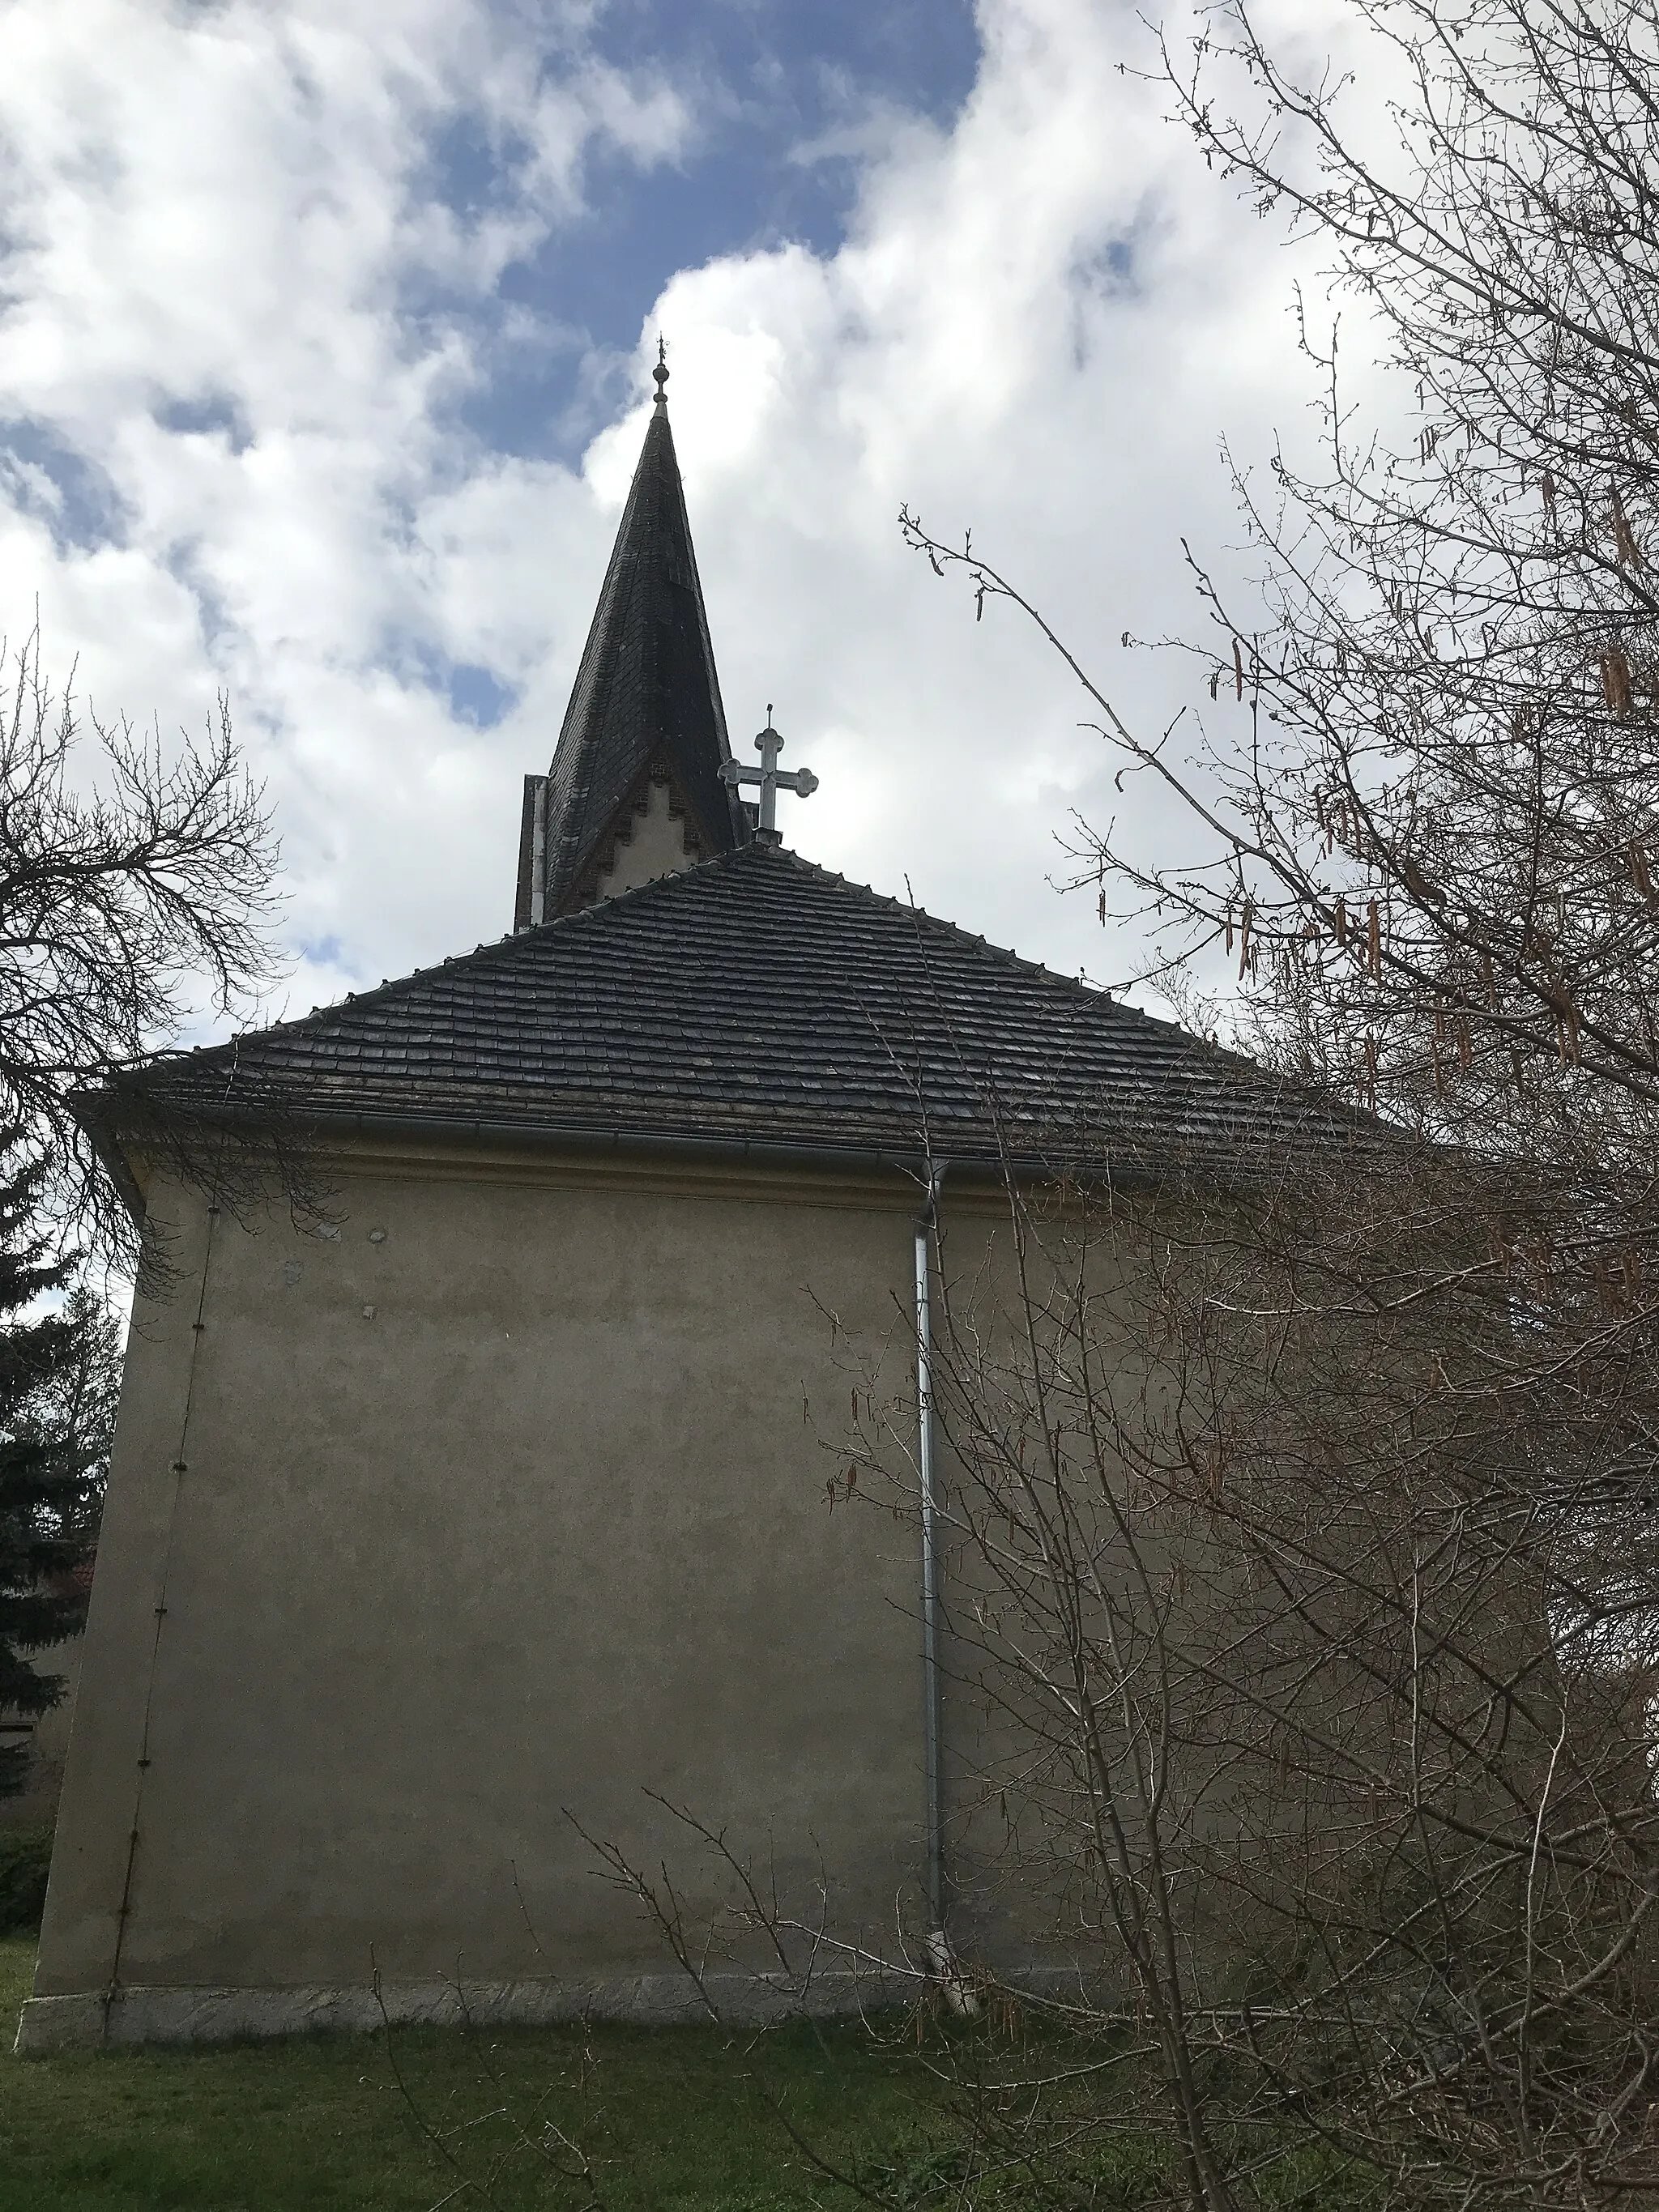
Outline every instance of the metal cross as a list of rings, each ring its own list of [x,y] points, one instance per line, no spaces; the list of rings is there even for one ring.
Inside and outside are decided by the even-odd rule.
[[[818,780],[808,768],[790,773],[778,769],[777,758],[785,741],[771,725],[772,706],[769,702],[767,726],[753,741],[763,759],[760,769],[747,768],[732,757],[722,762],[720,771],[722,781],[732,787],[759,786],[760,794],[758,831],[763,836],[775,839],[775,793],[780,787],[805,799],[818,787]]]

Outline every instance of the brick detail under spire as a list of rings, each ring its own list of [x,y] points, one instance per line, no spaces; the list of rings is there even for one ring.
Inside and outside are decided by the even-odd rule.
[[[653,410],[549,775],[526,779],[514,927],[578,909],[602,896],[617,847],[647,806],[652,786],[665,786],[689,862],[731,852],[749,841],[749,817],[718,772],[730,749],[679,473],[665,407]]]

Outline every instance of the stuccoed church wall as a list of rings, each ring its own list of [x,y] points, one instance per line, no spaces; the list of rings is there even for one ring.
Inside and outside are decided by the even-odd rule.
[[[114,2039],[372,2017],[372,1973],[416,2009],[457,1974],[480,1992],[556,1979],[567,1997],[674,2010],[687,1998],[638,1902],[600,1876],[588,1833],[654,1867],[671,1846],[693,1918],[726,1893],[647,1790],[699,1814],[804,1907],[832,1868],[840,1926],[890,1930],[896,1899],[916,1878],[921,1833],[915,1529],[887,1514],[827,1511],[824,1441],[848,1389],[844,1331],[907,1356],[911,1202],[902,1183],[620,1170],[454,1152],[356,1158],[339,1178],[337,1234],[306,1236],[274,1219],[248,1230],[179,1191],[152,1191],[152,1208],[177,1224],[181,1287],[136,1317],[37,1987],[25,2041],[103,2039],[106,1996]]]

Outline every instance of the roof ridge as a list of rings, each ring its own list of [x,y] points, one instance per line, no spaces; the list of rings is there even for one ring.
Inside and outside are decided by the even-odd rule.
[[[490,945],[476,950],[495,950],[495,944],[512,944],[544,936],[548,933],[592,922],[629,904],[642,902],[651,894],[665,892],[678,884],[740,862],[749,853],[769,849],[757,842],[714,854],[612,894],[607,894],[586,906],[549,916],[542,921],[507,933]]]
[[[1014,949],[992,944],[983,933],[975,933],[911,901],[902,900],[830,871],[785,847],[782,854],[800,868],[828,882],[862,894],[901,914],[911,915],[934,930],[1021,972],[1040,977],[1080,994],[1091,1004],[1106,1003],[1122,1015],[1194,1043],[1220,1050],[1179,1024],[1150,1013],[1118,997],[1110,988],[1066,975],[1018,953]]]

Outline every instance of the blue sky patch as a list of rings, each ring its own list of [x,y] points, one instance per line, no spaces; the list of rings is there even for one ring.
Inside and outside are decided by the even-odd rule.
[[[515,702],[517,693],[481,665],[463,663],[452,665],[447,672],[447,689],[452,711],[458,719],[483,730],[498,725]]]
[[[236,402],[226,394],[210,394],[191,398],[172,398],[157,406],[155,411],[159,426],[178,435],[225,435],[232,453],[240,456],[252,441],[246,421]]]
[[[10,506],[45,523],[59,553],[73,549],[82,550],[126,544],[127,507],[113,480],[100,465],[63,439],[52,425],[34,419],[0,421],[0,487]]]
[[[593,27],[594,51],[620,69],[657,73],[686,100],[695,120],[691,143],[681,160],[642,169],[634,155],[605,145],[591,153],[584,174],[585,212],[549,228],[534,251],[506,269],[495,299],[461,309],[482,344],[484,380],[459,404],[461,423],[487,447],[515,454],[573,460],[623,400],[621,360],[635,345],[644,314],[671,275],[723,255],[793,240],[827,256],[842,243],[856,200],[861,167],[884,129],[915,117],[948,126],[972,91],[981,53],[969,0],[908,0],[896,7],[849,7],[844,0],[719,0],[690,9],[671,0],[611,0]],[[495,144],[477,118],[459,118],[434,140],[428,184],[434,195],[467,221],[516,200],[524,145]],[[459,302],[411,299],[413,314],[458,310]]]

